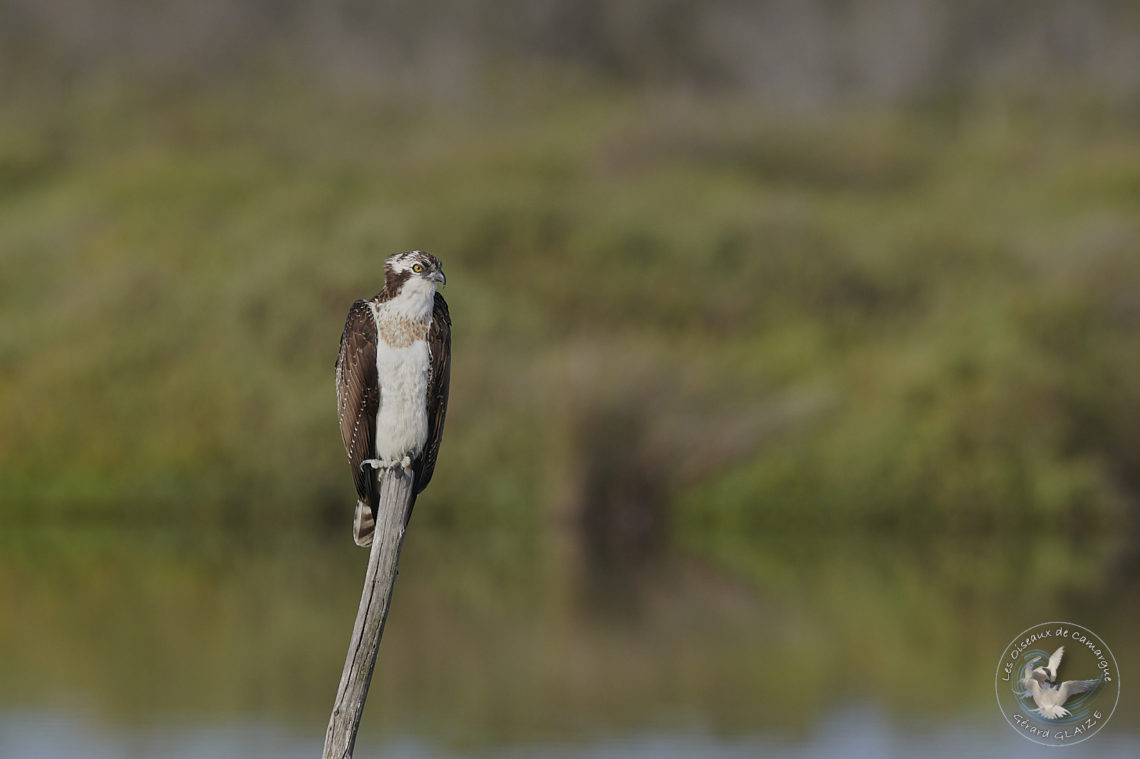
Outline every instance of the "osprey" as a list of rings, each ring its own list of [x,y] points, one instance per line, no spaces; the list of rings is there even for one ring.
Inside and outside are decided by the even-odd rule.
[[[385,287],[369,300],[356,300],[348,312],[335,369],[340,429],[358,496],[353,528],[354,541],[361,546],[371,546],[379,495],[376,470],[398,466],[415,471],[413,500],[431,481],[443,430],[450,382],[450,317],[446,303],[435,287],[447,282],[437,258],[419,250],[396,254],[385,259]]]

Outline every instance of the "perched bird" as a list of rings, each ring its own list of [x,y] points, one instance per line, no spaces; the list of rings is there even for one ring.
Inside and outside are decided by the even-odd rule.
[[[419,250],[392,255],[385,260],[385,285],[372,299],[355,301],[348,313],[335,366],[338,413],[341,434],[351,468],[358,498],[352,532],[357,545],[368,546],[372,543],[379,492],[375,470],[399,466],[415,472],[413,500],[431,481],[441,440],[449,394],[451,322],[448,307],[436,286],[447,283],[439,259]]]
[[[1026,664],[1023,670],[1021,684],[1024,690],[1021,695],[1026,698],[1032,698],[1038,708],[1031,710],[1048,719],[1057,719],[1069,716],[1071,712],[1063,706],[1071,696],[1093,690],[1101,683],[1101,679],[1063,681],[1058,685],[1047,679],[1050,671],[1054,679],[1063,653],[1063,646],[1050,659],[1047,672],[1046,667],[1033,667],[1041,657]]]

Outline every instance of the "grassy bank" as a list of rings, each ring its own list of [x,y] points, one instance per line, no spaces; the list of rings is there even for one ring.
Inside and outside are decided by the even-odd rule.
[[[1077,111],[983,103],[951,112],[859,113],[794,121],[732,101],[695,101],[574,85],[446,108],[388,99],[339,99],[267,78],[207,89],[154,92],[109,85],[80,92],[19,95],[0,104],[0,509],[3,521],[118,516],[161,522],[256,524],[268,520],[346,522],[352,493],[333,412],[332,364],[347,304],[380,288],[384,255],[417,246],[444,260],[455,327],[452,402],[438,474],[415,517],[435,525],[529,526],[578,517],[596,503],[606,519],[749,530],[787,524],[896,524],[918,529],[1005,526],[1092,530],[1129,523],[1140,493],[1139,217],[1140,130],[1134,120],[1090,106]]]

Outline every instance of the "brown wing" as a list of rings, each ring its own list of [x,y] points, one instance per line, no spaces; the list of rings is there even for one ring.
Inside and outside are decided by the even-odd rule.
[[[362,471],[361,464],[366,459],[374,458],[376,418],[380,403],[380,393],[376,363],[376,326],[367,301],[357,300],[350,309],[341,338],[339,354],[335,365],[338,412],[341,435],[352,471],[356,490],[361,500],[373,506],[376,500],[373,470],[369,467]]]
[[[421,493],[432,479],[442,437],[449,393],[451,360],[451,322],[448,308],[443,296],[436,292],[432,320],[427,339],[430,356],[430,372],[426,400],[428,419],[428,437],[421,455],[416,462],[415,494]]]

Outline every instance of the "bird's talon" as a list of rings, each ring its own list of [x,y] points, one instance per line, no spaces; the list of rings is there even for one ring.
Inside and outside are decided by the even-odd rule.
[[[376,458],[372,459],[367,459],[361,462],[360,467],[362,471],[366,465],[378,470],[394,469],[399,467],[406,471],[412,469],[412,457],[405,455],[402,459],[390,460]]]

